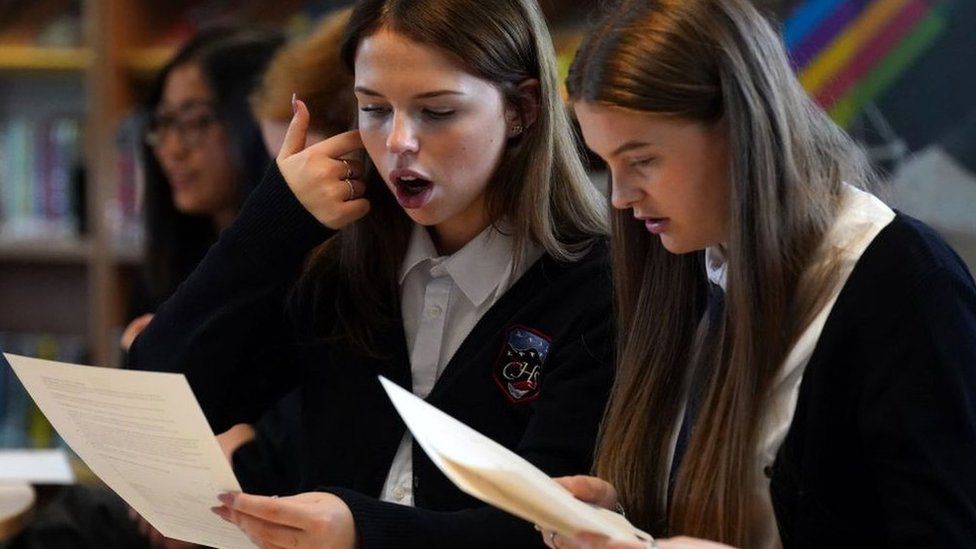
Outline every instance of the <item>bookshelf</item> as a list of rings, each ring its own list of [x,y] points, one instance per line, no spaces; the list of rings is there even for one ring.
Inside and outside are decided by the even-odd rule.
[[[87,261],[92,252],[91,242],[83,238],[74,238],[48,241],[38,240],[6,240],[0,239],[0,260],[6,264],[65,264],[84,265]]]
[[[9,73],[14,71],[29,72],[60,71],[84,71],[90,66],[93,60],[93,55],[91,49],[80,47],[47,47],[25,46],[5,46],[0,49],[0,71]]]
[[[291,16],[304,8],[304,0],[261,0],[232,4],[215,0],[180,0],[168,4],[145,0],[40,0],[28,3],[0,3],[0,141],[0,204],[0,264],[0,333],[81,338],[84,343],[84,360],[95,365],[116,366],[119,356],[117,341],[127,313],[128,287],[143,255],[138,240],[121,238],[133,225],[120,225],[119,189],[131,174],[122,173],[121,157],[119,141],[121,128],[133,119],[156,72],[195,28],[214,22],[259,22],[266,25],[295,25]],[[49,178],[34,167],[51,153],[37,141],[65,115],[77,121],[77,135],[64,146],[74,151],[74,158],[53,163],[62,170],[57,190],[37,190]],[[70,195],[53,215],[45,200]],[[25,156],[21,172],[11,172],[11,157]],[[83,166],[83,181],[64,171]],[[329,11],[340,2],[317,2]],[[11,142],[27,151],[8,151]],[[53,216],[58,226],[48,227]]]

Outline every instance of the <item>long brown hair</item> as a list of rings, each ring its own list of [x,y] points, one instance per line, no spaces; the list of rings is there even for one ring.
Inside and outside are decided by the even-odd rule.
[[[676,257],[624,212],[614,213],[612,246],[618,325],[618,373],[603,425],[595,472],[615,484],[631,517],[656,533],[693,535],[745,547],[754,545],[753,517],[759,429],[773,379],[791,346],[823,301],[836,271],[832,261],[819,254],[819,246],[836,213],[843,181],[861,185],[870,179],[860,150],[808,97],[793,75],[778,34],[748,0],[647,0],[616,5],[582,44],[569,74],[568,87],[572,99],[685,118],[707,124],[723,123],[729,130],[731,188],[727,286],[721,315],[703,315],[707,289],[701,251]],[[672,441],[693,371],[703,382],[701,408],[677,477],[671,501],[667,502]]]
[[[341,51],[348,68],[352,70],[360,41],[381,29],[391,29],[415,41],[435,47],[454,56],[467,71],[494,84],[508,104],[519,108],[519,85],[529,79],[539,80],[539,115],[518,137],[511,139],[486,190],[486,207],[492,224],[504,219],[513,235],[517,264],[524,258],[532,241],[556,259],[568,261],[579,258],[596,238],[606,233],[605,200],[587,178],[565,105],[560,100],[555,54],[543,16],[535,0],[364,0],[357,3],[349,19]],[[332,319],[331,336],[348,339],[359,350],[370,354],[376,331],[400,321],[396,274],[406,251],[412,223],[388,191],[375,170],[370,170],[366,187],[372,213],[348,227],[316,253],[303,280],[322,318]]]

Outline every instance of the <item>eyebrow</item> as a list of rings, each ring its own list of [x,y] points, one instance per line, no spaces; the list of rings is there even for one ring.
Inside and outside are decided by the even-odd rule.
[[[623,144],[616,149],[611,153],[610,157],[614,157],[626,152],[651,145],[651,143],[643,141],[630,141]]]
[[[464,95],[462,92],[443,89],[445,90],[435,90],[419,94],[413,97],[416,99],[422,99],[436,97],[446,95]],[[369,96],[378,97],[382,97],[384,96],[380,93],[363,86],[357,86],[353,89],[358,93]]]
[[[180,113],[189,111],[198,108],[214,109],[214,101],[210,99],[198,98],[193,98],[174,105],[169,105],[163,102],[159,103],[156,110],[156,114],[169,113]]]

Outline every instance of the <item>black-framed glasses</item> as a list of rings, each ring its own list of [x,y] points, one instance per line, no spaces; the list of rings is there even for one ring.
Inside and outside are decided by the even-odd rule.
[[[155,113],[150,120],[148,130],[144,137],[145,141],[150,147],[159,148],[171,134],[178,136],[182,144],[187,147],[192,148],[199,146],[203,141],[212,126],[219,122],[213,108],[207,104],[198,102],[179,109],[175,112],[163,112]]]

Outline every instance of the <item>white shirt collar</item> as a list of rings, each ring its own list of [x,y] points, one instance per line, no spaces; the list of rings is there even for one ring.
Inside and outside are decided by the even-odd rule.
[[[427,229],[419,224],[415,224],[411,236],[407,251],[399,273],[399,282],[401,286],[409,273],[426,262],[430,264],[430,276],[441,276],[446,272],[474,306],[482,304],[497,288],[500,282],[512,268],[514,259],[514,243],[512,237],[490,226],[452,255],[439,256]]]
[[[425,227],[414,223],[407,251],[401,264],[398,277],[398,284],[402,285],[405,279],[410,272],[422,262],[438,257],[436,249]]]
[[[707,247],[705,250],[705,260],[706,274],[710,282],[717,285],[725,291],[727,280],[727,258],[724,249],[721,245]]]
[[[844,198],[836,219],[831,228],[825,235],[826,244],[834,248],[846,248],[852,241],[858,243],[857,238],[864,229],[878,223],[887,224],[894,217],[890,209],[874,196],[853,186],[845,183],[843,188]],[[705,248],[705,267],[708,280],[726,290],[727,286],[727,258],[723,245],[717,245]]]

